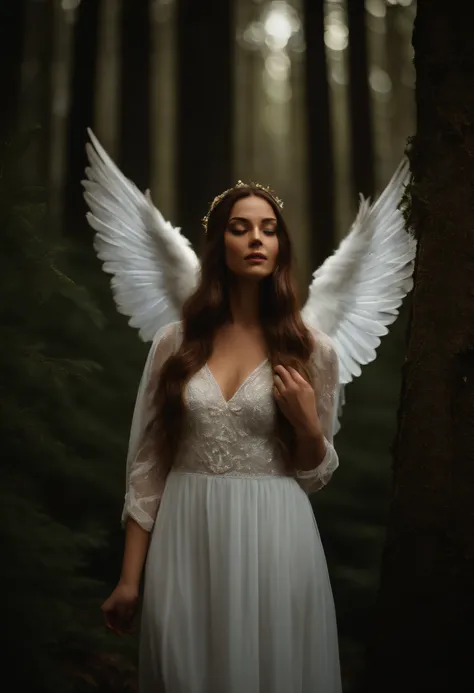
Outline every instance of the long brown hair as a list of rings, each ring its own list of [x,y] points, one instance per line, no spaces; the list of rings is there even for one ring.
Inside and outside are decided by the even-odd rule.
[[[156,416],[152,424],[158,456],[171,467],[182,434],[185,412],[184,389],[189,379],[204,366],[211,356],[214,338],[219,328],[231,319],[229,296],[230,272],[226,266],[224,236],[232,208],[239,199],[254,195],[265,199],[271,206],[277,219],[277,234],[279,242],[277,265],[273,273],[259,283],[259,313],[272,367],[277,365],[292,366],[310,382],[307,364],[313,345],[312,336],[301,319],[296,286],[292,273],[293,252],[288,230],[279,207],[268,192],[253,185],[231,189],[219,202],[209,216],[201,257],[201,276],[199,285],[193,295],[189,297],[182,308],[183,340],[177,352],[168,359],[162,367],[154,398]],[[292,427],[277,406],[277,414],[275,431],[276,441],[289,472],[293,469],[290,461],[295,435]]]

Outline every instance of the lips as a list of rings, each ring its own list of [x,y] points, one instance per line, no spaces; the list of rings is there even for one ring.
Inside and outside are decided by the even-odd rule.
[[[265,260],[266,258],[266,256],[261,253],[252,253],[248,255],[247,255],[245,259],[260,259]]]

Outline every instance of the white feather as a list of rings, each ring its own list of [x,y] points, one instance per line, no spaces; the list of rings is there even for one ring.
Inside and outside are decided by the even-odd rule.
[[[87,180],[81,181],[85,189],[84,196],[90,210],[86,217],[91,227],[95,230],[94,247],[105,271],[113,275],[111,284],[118,311],[130,317],[129,324],[138,329],[140,338],[144,341],[150,341],[161,327],[180,319],[181,306],[196,288],[200,270],[200,263],[188,240],[181,234],[180,229],[172,226],[153,205],[149,191],[144,194],[130,181],[122,173],[102,147],[92,131],[87,129],[91,142],[86,144],[86,149],[90,165],[86,170]]]
[[[361,367],[374,360],[381,337],[388,333],[388,326],[394,322],[403,299],[411,289],[416,246],[414,238],[405,229],[404,219],[398,207],[409,176],[408,161],[404,159],[379,199],[372,205],[361,196],[359,211],[350,231],[334,254],[326,260],[314,274],[302,315],[305,322],[331,337],[338,355],[340,375],[339,413],[344,401],[343,387],[361,374]],[[90,209],[86,219],[96,232],[94,246],[105,271],[113,275],[111,284],[118,311],[130,317],[129,324],[139,330],[140,338],[149,342],[164,325],[179,320],[182,305],[195,289],[199,280],[200,263],[188,240],[162,216],[152,203],[149,191],[144,194],[124,176],[89,128],[88,132],[91,142],[85,145],[90,165],[86,170],[87,180],[83,181],[86,201]],[[336,415],[335,428],[339,426]]]
[[[307,301],[302,312],[303,319],[310,325],[330,336],[338,355],[341,387],[360,375],[362,367],[375,359],[381,337],[388,333],[388,326],[396,320],[401,303],[414,284],[412,279],[416,249],[416,242],[412,235],[406,231],[404,219],[399,207],[405,186],[409,179],[408,160],[404,159],[378,200],[372,205],[361,196],[359,211],[349,233],[335,252],[314,272]]]

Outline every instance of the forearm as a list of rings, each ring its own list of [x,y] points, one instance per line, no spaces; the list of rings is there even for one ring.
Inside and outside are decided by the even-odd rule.
[[[125,545],[120,582],[124,584],[136,586],[140,584],[143,569],[148,551],[151,533],[142,528],[136,521],[129,517],[126,524],[125,541]]]
[[[326,455],[327,447],[324,435],[320,432],[297,432],[296,437],[296,468],[301,471],[308,471],[314,469],[322,463]]]

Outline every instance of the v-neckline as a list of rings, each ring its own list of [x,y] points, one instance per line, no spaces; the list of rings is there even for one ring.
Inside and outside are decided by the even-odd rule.
[[[226,406],[230,404],[248,382],[268,361],[268,357],[267,357],[255,367],[238,387],[231,397],[227,401],[224,395],[221,388],[207,362],[206,361],[205,367],[219,393],[222,400]]]

